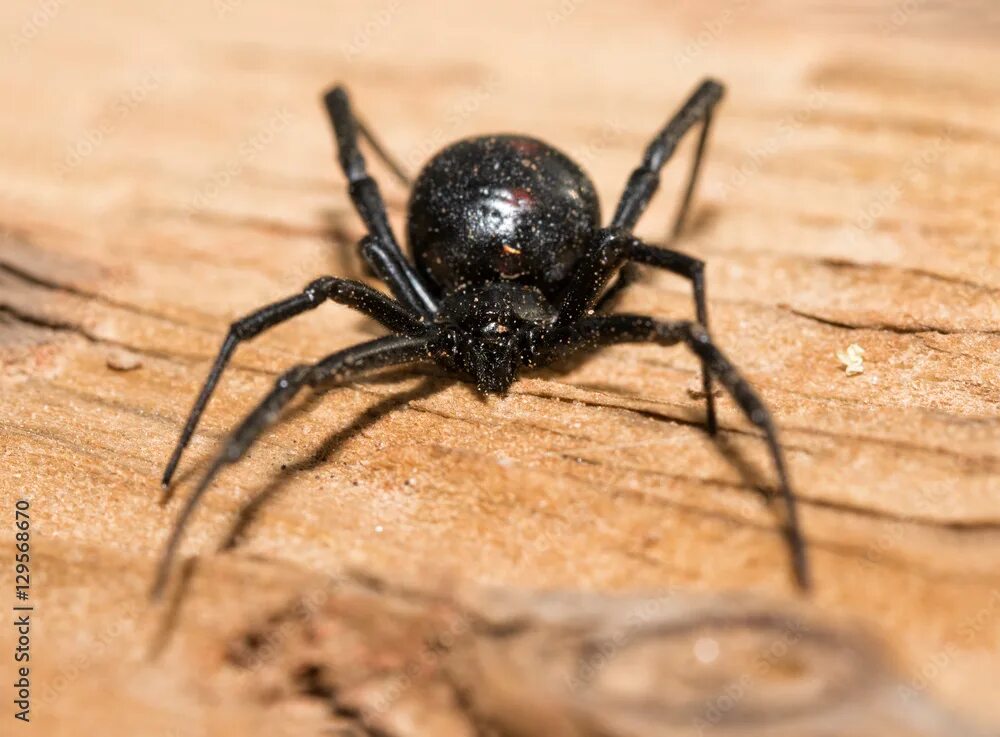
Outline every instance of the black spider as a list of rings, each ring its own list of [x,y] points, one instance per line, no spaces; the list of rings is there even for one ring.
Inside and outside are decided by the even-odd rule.
[[[641,164],[632,173],[609,226],[601,228],[598,198],[591,182],[581,168],[556,149],[528,136],[498,135],[466,139],[448,146],[428,163],[413,184],[408,209],[408,238],[415,265],[406,260],[391,229],[379,188],[368,174],[357,140],[359,133],[404,181],[409,181],[351,110],[345,89],[337,86],[324,96],[353,203],[369,231],[360,243],[361,255],[396,298],[392,299],[360,282],[327,276],[314,280],[299,294],[267,306],[232,324],[162,476],[166,487],[223,370],[238,343],[329,300],[354,308],[381,323],[392,334],[335,352],[315,364],[295,366],[280,376],[272,390],[232,433],[181,510],[163,555],[153,591],[161,591],[183,530],[199,500],[222,467],[236,462],[303,387],[350,378],[373,368],[429,360],[475,384],[480,392],[502,394],[512,385],[520,369],[544,366],[571,353],[621,342],[685,343],[701,360],[709,433],[716,431],[712,376],[726,388],[753,424],[764,431],[787,509],[786,526],[798,585],[807,589],[809,580],[805,548],[798,525],[795,502],[771,416],[755,392],[713,342],[708,333],[703,263],[694,257],[642,242],[630,233],[659,186],[660,171],[687,130],[702,123],[695,159],[673,232],[681,231],[698,177],[713,111],[724,93],[721,84],[707,79],[649,144]],[[645,316],[601,313],[611,298],[633,279],[635,262],[677,273],[692,281],[697,321],[664,321]]]

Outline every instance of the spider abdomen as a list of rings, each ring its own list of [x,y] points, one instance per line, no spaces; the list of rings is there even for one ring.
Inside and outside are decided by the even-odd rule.
[[[514,280],[537,287],[549,296],[555,294],[563,285],[577,259],[587,250],[593,233],[600,223],[599,205],[594,186],[581,168],[558,150],[534,138],[511,135],[496,135],[462,140],[442,150],[423,168],[413,188],[409,204],[408,239],[418,268],[445,293],[465,284],[498,280]]]

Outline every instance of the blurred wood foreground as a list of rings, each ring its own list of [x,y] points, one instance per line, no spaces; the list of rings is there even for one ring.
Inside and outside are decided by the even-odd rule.
[[[0,12],[0,440],[0,519],[11,520],[16,499],[30,500],[33,533],[32,734],[344,734],[348,735],[957,734],[1000,726],[1000,90],[997,3],[757,2],[297,2],[246,0],[63,3],[7,0]],[[575,366],[522,379],[506,399],[485,401],[432,370],[392,373],[308,399],[210,492],[185,542],[186,567],[166,604],[152,608],[145,599],[153,564],[181,500],[217,443],[284,368],[374,335],[373,324],[335,305],[289,323],[239,351],[183,463],[176,493],[164,506],[157,478],[228,322],[324,273],[362,276],[353,246],[362,230],[347,200],[317,96],[336,79],[349,83],[361,113],[412,170],[448,140],[483,131],[522,130],[556,143],[588,168],[608,210],[649,137],[705,74],[727,82],[691,230],[677,246],[706,259],[714,333],[775,410],[799,495],[818,586],[810,602],[797,600],[774,513],[757,489],[772,483],[762,445],[726,398],[718,443],[704,435],[695,361],[680,348],[620,347]],[[689,287],[672,276],[650,275],[627,294],[622,310],[689,316]],[[639,234],[662,243],[691,145],[680,152]],[[8,732],[15,632],[0,629],[3,734]],[[398,228],[407,193],[375,163]],[[864,373],[849,377],[834,355],[854,342],[864,348]],[[246,502],[264,492],[267,499],[222,553]],[[12,596],[13,570],[0,566],[3,605]],[[13,543],[13,524],[3,522],[1,544]]]

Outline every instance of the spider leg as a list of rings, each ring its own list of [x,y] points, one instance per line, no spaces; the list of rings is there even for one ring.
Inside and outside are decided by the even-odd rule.
[[[661,169],[673,154],[682,137],[698,123],[703,123],[693,164],[683,199],[674,223],[673,234],[678,235],[683,228],[701,167],[714,108],[723,96],[724,87],[714,80],[706,79],[650,143],[645,151],[642,163],[632,172],[618,205],[611,226],[631,230],[643,213],[659,186]]]
[[[386,166],[390,169],[402,185],[408,187],[412,186],[413,180],[402,165],[382,144],[378,138],[374,135],[369,127],[359,118],[355,115],[355,120],[358,132],[367,142]]]
[[[359,130],[373,144],[373,148],[389,161],[384,150],[373,139],[367,129],[360,125],[353,115],[346,89],[337,85],[324,95],[324,102],[335,133],[339,162],[348,180],[351,199],[368,230],[373,246],[362,250],[363,255],[378,277],[384,281],[398,300],[423,316],[432,316],[437,310],[437,304],[429,289],[414,267],[403,254],[388,221],[385,204],[377,184],[367,172],[365,161],[357,142]],[[371,248],[378,249],[379,258],[370,258]]]
[[[707,331],[708,325],[704,264],[701,260],[673,250],[649,245],[624,232],[607,229],[600,232],[597,246],[581,259],[571,276],[563,295],[556,326],[570,326],[592,310],[598,309],[606,300],[608,292],[602,292],[614,273],[634,262],[660,268],[685,277],[692,282],[697,320]],[[711,374],[707,362],[702,360],[702,381],[706,404],[706,424],[708,432],[713,435],[718,431]]]
[[[314,387],[328,381],[343,381],[365,371],[428,358],[429,342],[425,336],[386,336],[336,352],[312,365],[298,365],[287,371],[278,378],[273,388],[233,431],[180,511],[159,563],[151,594],[155,599],[161,594],[173,559],[188,521],[211,483],[224,466],[237,463],[267,427],[274,423],[282,409],[306,386]]]
[[[810,575],[806,548],[798,518],[796,499],[791,487],[782,451],[771,415],[755,391],[729,360],[717,347],[701,325],[688,321],[661,321],[645,316],[618,314],[585,318],[574,324],[555,329],[544,339],[549,352],[542,348],[541,362],[550,361],[571,352],[617,343],[634,342],[654,342],[668,347],[683,341],[717,378],[752,423],[764,432],[766,442],[775,467],[786,510],[786,534],[792,553],[795,579],[800,589],[807,590],[810,586]]]
[[[301,293],[266,306],[232,323],[206,380],[192,408],[162,477],[163,487],[169,485],[184,449],[188,443],[226,365],[237,346],[262,332],[304,312],[314,309],[327,300],[349,306],[375,319],[394,333],[415,334],[424,330],[424,326],[419,318],[383,294],[359,282],[325,276],[312,281]]]
[[[620,293],[637,281],[640,273],[637,267],[634,264],[628,263],[623,264],[616,277],[605,290],[595,304],[594,309],[595,312],[602,312],[610,308]]]

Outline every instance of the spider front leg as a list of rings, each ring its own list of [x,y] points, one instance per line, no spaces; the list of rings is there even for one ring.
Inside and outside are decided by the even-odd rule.
[[[705,80],[688,101],[660,132],[647,148],[642,164],[634,170],[623,193],[611,226],[632,230],[659,186],[660,171],[672,155],[684,134],[700,120],[702,125],[697,148],[683,199],[676,215],[672,232],[673,238],[679,237],[684,228],[704,157],[714,108],[724,93],[722,85],[712,80]],[[599,309],[609,304],[614,297],[636,280],[637,270],[626,266],[606,291],[597,305]]]
[[[180,511],[160,561],[152,590],[152,597],[158,597],[164,587],[172,560],[178,547],[184,530],[193,512],[211,483],[224,466],[237,463],[267,427],[274,423],[282,409],[306,386],[315,387],[327,381],[343,381],[362,372],[429,358],[429,338],[421,336],[389,336],[373,340],[332,354],[313,365],[298,365],[281,375],[272,390],[245,418],[229,437]]]
[[[329,276],[324,276],[313,281],[299,294],[266,306],[231,324],[230,328],[206,380],[192,408],[162,477],[163,487],[169,485],[184,449],[188,443],[228,361],[239,344],[256,336],[262,332],[304,312],[314,309],[326,301],[333,301],[353,308],[373,318],[393,332],[412,335],[425,330],[421,319],[379,292],[361,283]]]
[[[695,91],[684,105],[654,138],[645,151],[642,163],[632,172],[612,220],[611,227],[632,230],[648,205],[659,186],[661,169],[674,153],[682,137],[698,123],[703,123],[694,160],[683,199],[674,223],[673,234],[678,235],[683,228],[696,185],[705,151],[713,112],[724,93],[724,87],[714,80],[706,79]]]
[[[723,353],[718,349],[702,326],[689,321],[661,321],[645,316],[619,314],[584,318],[575,323],[556,328],[547,335],[539,352],[541,362],[547,362],[574,352],[617,343],[636,342],[653,342],[667,347],[683,341],[702,361],[703,366],[719,380],[753,425],[762,430],[774,464],[786,509],[786,534],[792,552],[794,575],[798,586],[805,591],[810,588],[810,571],[805,544],[798,518],[796,499],[791,487],[782,451],[770,413],[755,391]]]
[[[371,237],[372,246],[362,250],[362,255],[379,278],[385,282],[398,300],[423,316],[433,316],[437,310],[437,304],[428,287],[413,266],[403,254],[388,221],[385,204],[377,184],[367,172],[366,165],[357,141],[359,130],[404,181],[408,179],[367,130],[359,124],[352,111],[346,90],[338,85],[325,94],[324,102],[334,130],[338,151],[338,160],[348,180],[350,196]]]
[[[708,323],[704,263],[698,259],[679,252],[646,244],[625,232],[609,229],[599,232],[597,245],[590,253],[583,257],[575,268],[563,296],[556,325],[567,327],[592,310],[600,308],[607,300],[607,292],[601,293],[616,271],[622,270],[632,262],[653,266],[683,276],[691,281],[694,294],[696,319],[707,331]],[[706,428],[713,436],[717,430],[717,423],[711,373],[703,360],[702,371],[702,386],[706,402]]]

